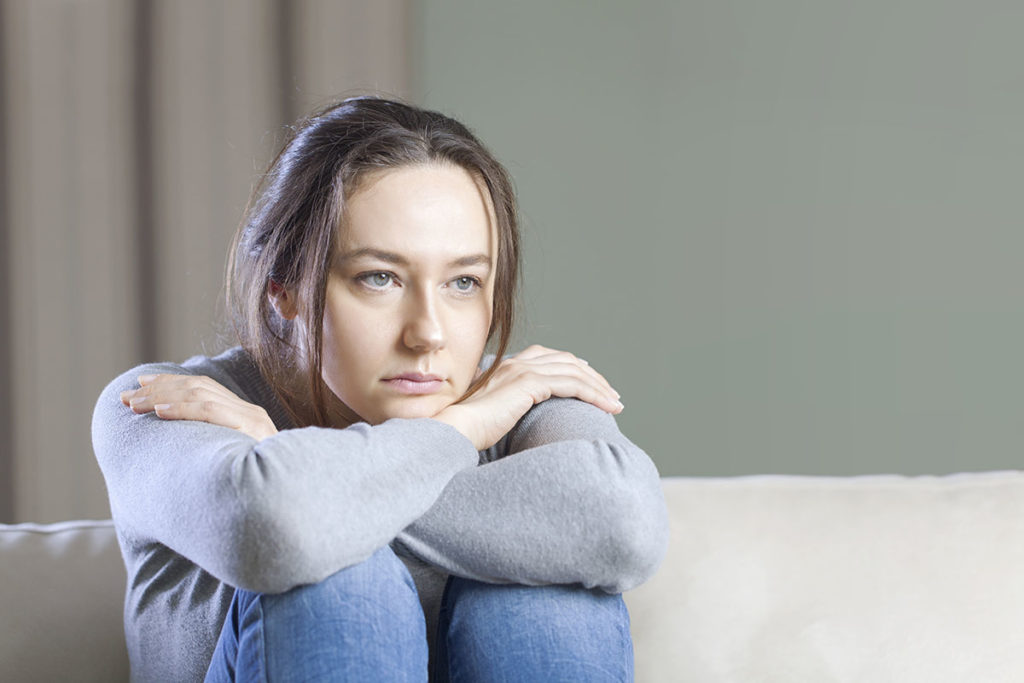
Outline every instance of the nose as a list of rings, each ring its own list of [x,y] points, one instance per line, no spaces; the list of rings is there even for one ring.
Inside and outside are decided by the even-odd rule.
[[[444,327],[437,305],[429,294],[409,301],[409,307],[402,338],[404,345],[408,348],[421,353],[430,352],[444,347],[446,343],[446,336]]]

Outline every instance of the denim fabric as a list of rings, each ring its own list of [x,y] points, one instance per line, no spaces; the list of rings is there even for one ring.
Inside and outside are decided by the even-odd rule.
[[[424,681],[428,658],[424,619],[413,580],[404,565],[387,546],[363,562],[340,571],[317,584],[302,586],[281,594],[260,594],[237,589],[205,679],[209,681]]]
[[[428,657],[424,618],[413,581],[402,561],[386,546],[362,563],[338,572],[319,583],[275,595],[236,590],[205,680],[209,681],[428,681]],[[621,596],[569,586],[532,587],[487,584],[451,576],[445,590],[438,627],[437,647],[431,662],[430,681],[512,682],[517,681],[633,681],[633,656],[628,614]]]
[[[616,683],[633,680],[633,653],[627,609],[621,595],[563,585],[533,587],[518,585],[494,585],[451,576],[445,590],[438,627],[437,650],[433,663],[432,681],[513,683],[522,681],[552,683]]]

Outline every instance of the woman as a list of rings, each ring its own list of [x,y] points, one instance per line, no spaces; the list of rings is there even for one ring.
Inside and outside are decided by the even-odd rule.
[[[303,122],[272,165],[235,240],[229,272],[229,303],[240,345],[216,357],[141,366],[115,379],[98,399],[93,422],[93,444],[105,478],[129,577],[124,620],[134,680],[426,680],[465,680],[629,680],[633,674],[627,615],[619,593],[648,579],[660,561],[667,541],[667,521],[656,469],[645,454],[619,432],[611,416],[623,407],[603,377],[574,355],[536,346],[507,357],[518,265],[515,197],[506,172],[464,126],[447,117],[382,98],[348,98]],[[501,362],[482,357],[492,340]]]

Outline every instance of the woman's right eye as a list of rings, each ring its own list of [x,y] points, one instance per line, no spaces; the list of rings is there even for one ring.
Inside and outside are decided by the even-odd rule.
[[[378,289],[382,289],[391,284],[393,277],[390,273],[384,272],[374,272],[359,276],[358,280],[366,284],[372,288]]]

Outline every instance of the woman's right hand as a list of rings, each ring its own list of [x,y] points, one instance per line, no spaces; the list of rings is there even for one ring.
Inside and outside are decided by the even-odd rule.
[[[163,420],[186,420],[201,421],[238,430],[258,440],[274,435],[278,431],[264,407],[246,401],[210,377],[179,374],[151,374],[137,377],[141,388],[122,392],[120,396],[122,403],[139,415],[152,411]]]
[[[513,356],[497,361],[498,367],[487,382],[469,397],[442,410],[433,418],[454,426],[473,443],[477,450],[483,450],[494,444],[513,428],[532,406],[554,396],[581,399],[613,414],[619,413],[623,408],[618,394],[603,377],[583,360],[570,353],[534,345]]]

